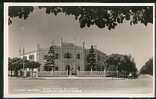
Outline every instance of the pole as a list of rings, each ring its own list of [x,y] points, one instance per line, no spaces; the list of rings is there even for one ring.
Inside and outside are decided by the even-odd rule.
[[[24,47],[23,50],[23,54],[22,52],[23,56],[23,78],[24,76]]]

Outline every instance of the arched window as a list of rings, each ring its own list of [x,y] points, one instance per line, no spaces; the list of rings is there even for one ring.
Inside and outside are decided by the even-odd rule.
[[[24,56],[23,59],[26,60],[27,60],[27,56]]]
[[[59,58],[59,54],[57,52],[55,58],[58,59]]]
[[[30,61],[34,61],[34,55],[29,55],[29,59]]]
[[[55,67],[55,70],[58,71],[58,67]]]
[[[44,70],[47,71],[52,71],[52,67],[50,66],[44,66]]]
[[[64,56],[64,58],[72,58],[72,54],[70,53],[65,53]]]
[[[78,69],[79,72],[80,70],[80,66],[79,65],[77,69]]]
[[[80,54],[77,54],[76,57],[78,59],[80,59]]]

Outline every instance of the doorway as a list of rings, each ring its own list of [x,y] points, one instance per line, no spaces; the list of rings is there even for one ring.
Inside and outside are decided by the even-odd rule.
[[[70,65],[66,65],[66,70],[68,74],[69,76],[70,74],[70,68],[71,70]]]

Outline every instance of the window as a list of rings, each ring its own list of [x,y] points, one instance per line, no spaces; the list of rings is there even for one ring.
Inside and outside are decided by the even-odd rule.
[[[102,60],[101,59],[100,55],[97,56],[98,60]]]
[[[57,53],[56,52],[55,58],[58,59],[59,58],[59,54]]]
[[[72,58],[72,54],[70,53],[65,53],[64,56],[64,58]]]
[[[34,61],[34,55],[29,55],[29,60]]]
[[[46,71],[52,71],[52,67],[50,66],[45,66],[44,69]]]
[[[78,71],[80,71],[80,66],[78,66]]]
[[[26,60],[27,60],[27,56],[24,56],[23,59]]]
[[[78,59],[80,59],[80,54],[77,54],[76,57]]]
[[[58,67],[55,67],[55,70],[58,71]]]

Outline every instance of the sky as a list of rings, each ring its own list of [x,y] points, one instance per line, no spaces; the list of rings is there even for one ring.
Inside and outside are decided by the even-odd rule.
[[[126,20],[123,24],[119,24],[116,28],[112,30],[108,30],[107,28],[103,28],[101,29],[94,25],[89,28],[88,27],[82,28],[80,28],[79,22],[74,19],[74,16],[65,16],[64,14],[60,14],[56,16],[52,14],[46,15],[44,9],[39,10],[38,8],[35,8],[33,14],[32,12],[26,20],[25,20],[17,18],[12,19],[13,23],[9,26],[9,57],[15,57],[19,56],[19,49],[21,48],[25,48],[25,52],[28,52],[36,49],[37,44],[40,44],[40,47],[44,48],[48,48],[51,44],[52,42],[55,44],[59,44],[61,38],[63,38],[63,41],[66,42],[74,43],[76,45],[82,46],[82,42],[85,41],[85,47],[88,48],[92,45],[96,45],[96,48],[109,55],[114,53],[131,55],[136,63],[137,68],[140,69],[145,62],[150,58],[153,56],[153,24],[147,24],[149,25],[145,26],[142,24],[131,25]]]

